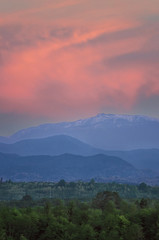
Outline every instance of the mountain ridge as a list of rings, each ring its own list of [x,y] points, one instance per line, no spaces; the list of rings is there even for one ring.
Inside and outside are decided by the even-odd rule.
[[[83,155],[84,156],[97,154],[101,153],[105,153],[104,150],[95,148],[77,139],[70,136],[64,135],[55,135],[57,136],[46,137],[48,138],[27,139],[19,141],[15,143],[11,144],[0,143],[0,152],[5,153],[11,153],[18,154],[24,156],[29,155],[27,156],[38,155],[49,155],[53,156],[54,155],[58,155],[66,153],[79,155]]]
[[[109,150],[130,150],[140,148],[159,148],[159,119],[141,115],[130,115],[110,114],[106,114],[102,113],[104,114],[99,114],[94,117],[79,120],[71,122],[49,123],[29,128],[23,129],[17,132],[9,137],[4,139],[4,137],[0,138],[0,142],[13,143],[19,141],[23,139],[38,138],[43,138],[56,135],[68,135],[78,139],[94,147]]]
[[[159,149],[155,148],[151,149],[136,149],[129,151],[105,151],[106,154],[112,156],[117,156],[122,159],[125,160],[131,164],[135,167],[139,169],[143,169],[147,170],[148,169],[153,171],[159,174]]]
[[[142,172],[138,170],[130,164],[123,160],[118,157],[109,156],[102,154],[98,154],[91,156],[84,156],[69,154],[64,154],[56,156],[21,156],[10,154],[0,154],[0,164],[1,166],[0,171],[0,175],[4,180],[9,179],[13,181],[58,181],[64,179],[67,181],[75,181],[82,180],[86,181],[93,178],[100,179],[103,181],[115,181],[132,182],[137,180],[141,178]]]

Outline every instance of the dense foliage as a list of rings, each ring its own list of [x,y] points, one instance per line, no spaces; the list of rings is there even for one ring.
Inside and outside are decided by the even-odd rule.
[[[3,240],[56,240],[120,240],[155,240],[159,239],[159,206],[156,201],[156,205],[149,205],[146,199],[139,200],[133,203],[129,203],[121,199],[117,193],[105,191],[104,192],[98,193],[94,199],[88,203],[76,201],[72,200],[64,204],[62,200],[58,200],[53,205],[50,201],[46,201],[44,206],[28,207],[18,208],[8,207],[2,204],[0,207],[0,239]],[[23,197],[23,202],[28,202],[32,201],[31,196],[27,195]]]
[[[98,192],[107,191],[113,191],[119,193],[120,196],[125,199],[135,199],[140,198],[159,199],[159,186],[149,186],[144,183],[137,185],[133,185],[113,183],[96,183],[93,179],[88,182],[80,182],[82,181],[74,182],[66,182],[62,180],[56,183],[50,182],[31,182],[27,183],[23,182],[16,182],[8,181],[4,182],[1,178],[0,185],[0,201],[13,200],[18,200],[22,199],[24,195],[31,195],[32,199],[36,200],[44,198],[76,199],[87,201],[91,200]]]

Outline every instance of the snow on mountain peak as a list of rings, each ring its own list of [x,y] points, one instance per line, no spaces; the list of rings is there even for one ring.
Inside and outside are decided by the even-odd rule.
[[[102,134],[110,132],[112,136],[112,134],[117,134],[112,132],[123,128],[124,129],[125,127],[131,131],[132,127],[136,126],[148,129],[151,128],[153,132],[154,128],[158,129],[158,127],[159,119],[145,116],[141,115],[134,115],[114,114],[110,114],[100,113],[95,116],[88,118],[70,122],[49,123],[41,124],[41,125],[23,129],[19,131],[7,138],[1,138],[1,142],[12,143],[24,139],[37,138],[41,138],[61,134],[69,135],[80,139],[87,142],[93,132],[102,132]],[[86,136],[82,138],[82,131],[84,131]],[[103,147],[103,145],[98,145],[94,145],[98,147]],[[91,140],[89,143],[92,144]],[[155,125],[151,125],[155,123]],[[148,130],[143,130],[146,131]],[[93,137],[94,139],[94,134]]]
[[[108,119],[112,120],[116,120],[121,119],[126,120],[130,122],[142,120],[157,121],[159,121],[159,119],[146,116],[142,115],[136,115],[120,114],[108,114],[100,113],[98,114],[94,117],[92,117],[99,121],[103,121]]]

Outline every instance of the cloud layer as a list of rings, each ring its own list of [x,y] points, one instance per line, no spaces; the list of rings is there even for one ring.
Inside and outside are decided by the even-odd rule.
[[[53,1],[49,0],[36,0],[32,2],[27,0],[15,0],[12,7],[9,1],[0,0],[0,88],[0,112],[1,116],[28,116],[31,120],[47,119],[51,121],[69,120],[92,115],[102,111],[108,112],[129,113],[143,113],[157,116],[157,105],[153,101],[158,101],[159,91],[159,47],[158,43],[159,39],[159,10],[158,1],[152,0],[151,2],[146,0],[137,1],[121,0],[120,3],[116,0],[109,1],[101,0],[100,1],[94,0],[58,0]],[[152,112],[152,104],[156,106]],[[24,117],[20,117],[22,122],[24,121]],[[148,108],[146,109],[144,102]]]

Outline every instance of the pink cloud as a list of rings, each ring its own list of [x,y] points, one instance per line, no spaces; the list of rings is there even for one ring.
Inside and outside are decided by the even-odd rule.
[[[125,1],[121,1],[123,5],[119,6],[112,7],[114,2],[108,5],[108,11],[106,11],[106,2],[102,0],[98,7],[97,1],[93,0],[92,4],[89,9],[90,1],[73,1],[56,1],[53,5],[52,1],[40,2],[40,7],[35,5],[26,9],[21,9],[10,14],[3,14],[3,23],[0,22],[1,26],[5,25],[5,29],[1,32],[0,46],[3,46],[3,52],[1,49],[2,65],[0,69],[0,106],[1,112],[12,112],[23,113],[38,116],[42,115],[51,117],[58,116],[61,118],[68,115],[76,116],[85,113],[95,113],[107,108],[112,109],[130,110],[135,103],[142,86],[151,85],[151,88],[144,88],[145,95],[150,96],[154,94],[159,94],[159,83],[154,79],[158,79],[157,60],[151,61],[147,60],[157,47],[156,43],[146,56],[148,42],[152,36],[156,39],[156,29],[150,25],[148,29],[144,23],[137,18],[132,17],[137,9],[135,6],[131,9]],[[60,15],[56,14],[53,18],[46,18],[43,22],[42,14],[46,15],[56,9]],[[8,38],[10,32],[13,26],[20,26],[14,29],[12,38]],[[125,10],[124,5],[126,3],[127,13],[125,17],[122,16]],[[141,6],[138,6],[138,11],[143,14]],[[149,12],[154,13],[155,9],[151,7]],[[153,81],[150,76],[153,71],[154,76]],[[21,16],[25,17],[20,22]],[[151,5],[146,1],[147,6]],[[82,13],[82,6],[85,6]],[[78,17],[83,15],[83,19]]]

